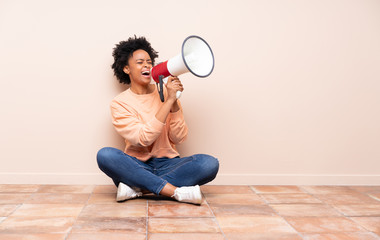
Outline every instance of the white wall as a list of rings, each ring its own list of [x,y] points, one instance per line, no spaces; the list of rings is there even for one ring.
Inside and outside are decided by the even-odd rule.
[[[219,157],[221,168],[215,184],[380,184],[380,0],[247,0],[225,1],[218,0],[168,1],[96,1],[0,0],[0,101],[1,105],[0,146],[1,159],[0,183],[42,183],[95,184],[112,183],[98,168],[95,157],[97,150],[104,146],[123,148],[122,140],[113,129],[110,120],[109,103],[114,96],[125,89],[112,75],[112,50],[116,43],[134,35],[147,37],[160,54],[159,63],[177,54],[184,38],[193,34],[203,37],[212,46],[216,61],[214,73],[206,79],[195,78],[190,73],[180,76],[186,88],[181,99],[190,131],[189,139],[179,147],[183,155],[209,153]]]

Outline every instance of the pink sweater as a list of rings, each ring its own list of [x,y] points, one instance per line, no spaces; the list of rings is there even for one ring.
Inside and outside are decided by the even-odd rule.
[[[176,149],[175,144],[183,142],[187,136],[188,130],[183,115],[181,105],[179,111],[169,114],[165,124],[158,120],[155,116],[157,112],[163,103],[160,100],[157,89],[149,94],[139,95],[134,93],[129,89],[116,96],[111,103],[112,122],[116,130],[125,140],[126,146],[124,152],[129,155],[135,157],[140,160],[145,161],[153,157],[167,157],[172,158],[180,155]]]

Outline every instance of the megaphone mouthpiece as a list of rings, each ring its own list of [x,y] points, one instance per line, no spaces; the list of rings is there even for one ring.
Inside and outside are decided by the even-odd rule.
[[[159,77],[161,74],[164,78],[169,76],[172,74],[169,71],[167,66],[168,62],[167,60],[166,62],[164,62],[160,63],[151,69],[151,75],[154,81],[157,83],[159,82]]]

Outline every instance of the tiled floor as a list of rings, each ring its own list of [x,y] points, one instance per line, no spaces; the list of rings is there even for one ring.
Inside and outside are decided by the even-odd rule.
[[[234,186],[219,186],[213,185],[201,186],[205,199],[201,206],[181,203],[169,200],[160,199],[150,196],[121,203],[115,203],[116,188],[112,186],[40,185],[0,185],[0,240],[98,240],[102,239],[111,240],[133,239],[140,240],[146,239],[153,240],[206,240],[289,239],[356,239],[365,240],[380,239],[380,186]]]

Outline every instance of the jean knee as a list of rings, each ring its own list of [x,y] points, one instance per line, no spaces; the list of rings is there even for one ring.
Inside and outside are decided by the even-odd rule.
[[[218,159],[212,156],[204,154],[200,154],[201,159],[203,160],[201,166],[202,164],[202,169],[206,172],[211,175],[216,175],[219,169],[219,163]]]
[[[214,157],[210,157],[209,162],[209,164],[210,168],[209,166],[210,172],[212,172],[216,177],[217,172],[218,174],[219,166],[219,161],[218,159]]]
[[[111,151],[112,153],[112,148],[108,147],[103,147],[105,148],[100,149],[97,154],[97,162],[99,167],[101,168],[107,160],[108,159],[109,159]]]

